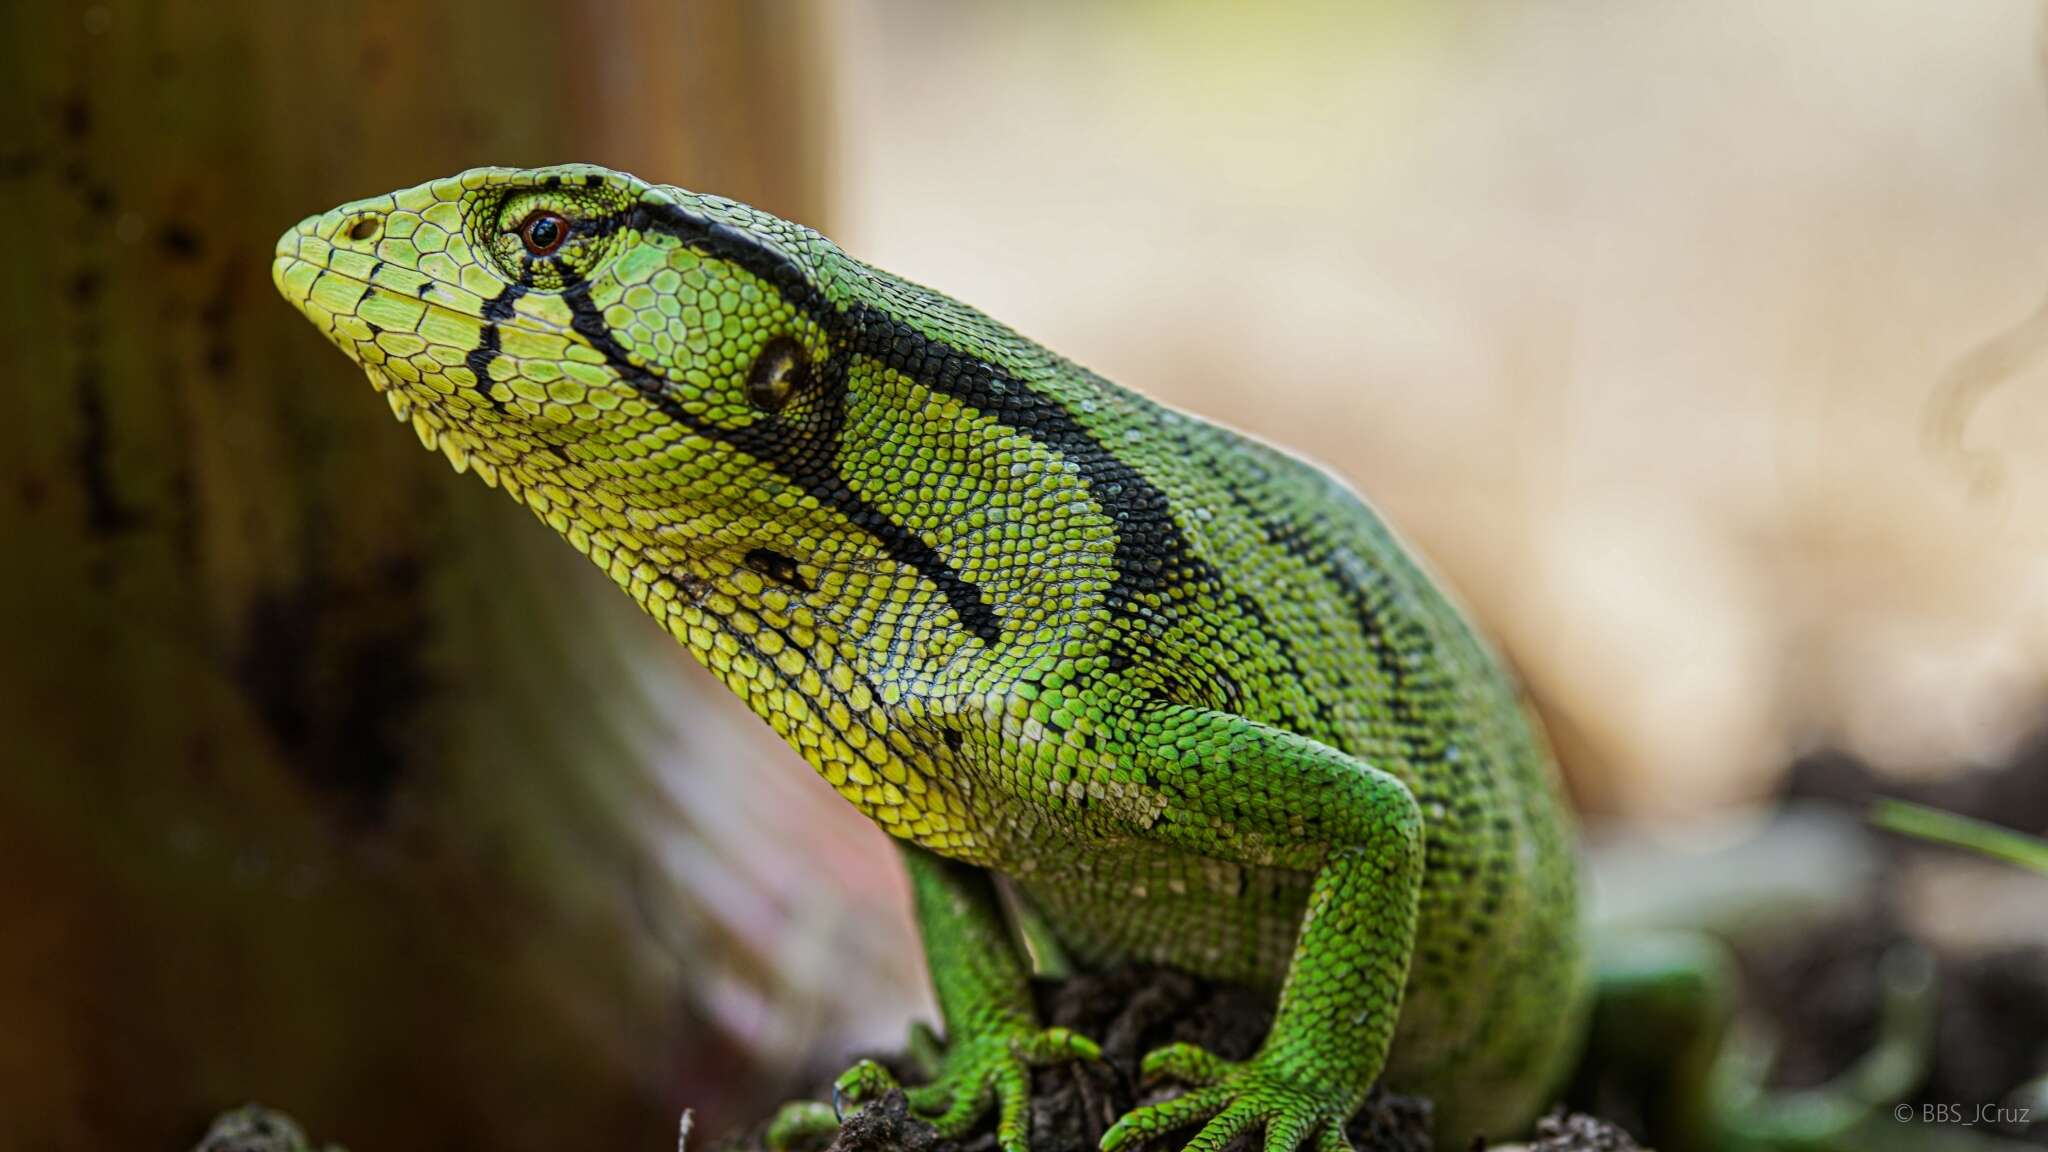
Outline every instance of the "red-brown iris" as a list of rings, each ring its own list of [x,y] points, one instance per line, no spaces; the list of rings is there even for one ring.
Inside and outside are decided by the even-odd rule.
[[[540,210],[532,213],[520,224],[517,230],[528,252],[534,257],[545,257],[558,251],[569,235],[569,222],[560,214],[552,211]]]

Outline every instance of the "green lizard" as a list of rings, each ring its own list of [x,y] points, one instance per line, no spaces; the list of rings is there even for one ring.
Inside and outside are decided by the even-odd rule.
[[[1342,1129],[1376,1079],[1433,1098],[1444,1147],[1517,1131],[1547,1102],[1578,1045],[1585,1003],[1572,840],[1549,752],[1498,661],[1383,521],[1343,484],[1291,455],[1113,385],[957,302],[858,262],[812,231],[733,202],[588,166],[475,170],[309,217],[280,239],[273,274],[280,292],[355,361],[426,445],[520,501],[610,575],[851,802],[901,843],[949,1043],[936,1081],[910,1090],[913,1108],[960,1135],[996,1111],[1001,1147],[1022,1152],[1030,1066],[1098,1054],[1091,1040],[1038,1024],[990,877],[1007,876],[1081,963],[1147,960],[1279,990],[1277,1017],[1260,1051],[1238,1064],[1183,1045],[1152,1053],[1145,1071],[1191,1084],[1186,1095],[1129,1112],[1101,1140],[1105,1152],[1200,1124],[1187,1148],[1207,1152],[1257,1130],[1268,1152],[1345,1147]],[[841,1080],[857,1096],[889,1083],[869,1064]]]

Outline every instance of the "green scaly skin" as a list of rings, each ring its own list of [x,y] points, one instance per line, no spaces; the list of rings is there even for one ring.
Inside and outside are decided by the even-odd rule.
[[[279,290],[364,370],[425,443],[523,503],[602,568],[856,806],[904,844],[950,1047],[914,1105],[958,1133],[996,1110],[1004,1149],[1022,1150],[1028,1065],[1094,1054],[1087,1040],[1039,1028],[985,874],[1010,877],[1081,964],[1142,960],[1279,989],[1278,1017],[1261,1050],[1239,1065],[1181,1046],[1152,1054],[1147,1071],[1189,1082],[1187,1095],[1127,1114],[1101,1142],[1108,1152],[1183,1126],[1200,1152],[1259,1128],[1269,1150],[1341,1147],[1343,1126],[1376,1078],[1435,1099],[1444,1146],[1517,1130],[1547,1101],[1577,1042],[1584,1002],[1573,853],[1549,755],[1497,661],[1381,520],[1344,485],[1294,457],[1111,384],[957,302],[856,261],[814,232],[735,203],[588,166],[478,170],[312,216],[281,238],[273,271]],[[878,1069],[855,1069],[843,1088],[879,1089]]]

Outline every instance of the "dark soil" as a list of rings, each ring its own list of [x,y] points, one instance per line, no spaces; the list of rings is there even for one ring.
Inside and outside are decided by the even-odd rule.
[[[1770,1083],[1785,1088],[1813,1088],[1848,1068],[1877,1040],[1880,993],[1876,965],[1889,947],[1909,938],[1887,906],[1874,904],[1834,931],[1813,933],[1770,950],[1739,949],[1749,1010],[1773,1021],[1781,1039]],[[1935,951],[1937,1009],[1931,1065],[1926,1082],[1909,1103],[1962,1105],[1974,1113],[1979,1105],[1998,1105],[2011,1091],[2048,1070],[2048,948],[2014,947],[1973,954]],[[2031,1132],[2048,1147],[2048,1125],[2034,1124]]]
[[[1538,1121],[1532,1140],[1526,1147],[1529,1152],[1638,1152],[1639,1147],[1622,1128],[1606,1121],[1580,1113],[1567,1113],[1561,1110]]]
[[[2007,763],[1972,767],[1934,779],[1915,781],[1888,781],[1850,753],[1825,748],[1800,757],[1791,765],[1784,791],[1786,802],[1815,801],[1860,811],[1880,796],[1907,800],[1986,821],[2032,835],[2048,835],[2048,725],[2020,745]]]
[[[1747,1011],[1772,1021],[1780,1042],[1771,1076],[1773,1085],[1796,1089],[1817,1085],[1850,1067],[1877,1037],[1880,993],[1876,964],[1888,949],[1910,938],[1898,901],[1904,886],[1895,881],[1917,855],[1960,852],[1889,832],[1874,832],[1886,863],[1867,901],[1848,915],[1790,940],[1773,939],[1767,948],[1738,945]],[[1958,1106],[1970,1114],[2008,1102],[2011,1091],[2048,1072],[2048,946],[2019,945],[1961,954],[1920,941],[1933,955],[1937,977],[1935,1036],[1929,1073],[1910,1106]],[[1976,818],[2036,836],[2048,833],[2048,729],[2023,744],[2008,764],[1967,770],[1932,782],[1889,782],[1848,754],[1828,750],[1795,762],[1787,782],[1787,802],[1817,803],[1861,814],[1879,797],[1901,799]],[[2048,1148],[2048,1118],[2034,1117],[2030,1123],[1993,1129]]]
[[[1243,1059],[1254,1052],[1271,1022],[1270,998],[1244,990],[1206,982],[1170,969],[1129,967],[1037,987],[1041,1019],[1099,1039],[1105,1060],[1035,1072],[1030,1132],[1032,1152],[1093,1152],[1103,1132],[1128,1109],[1178,1093],[1172,1085],[1142,1086],[1138,1069],[1144,1053],[1171,1042],[1196,1042],[1229,1059]],[[962,1141],[939,1140],[928,1126],[908,1115],[901,1093],[892,1094],[849,1116],[830,1152],[994,1152],[995,1142],[991,1125]],[[1375,1091],[1347,1131],[1358,1152],[1430,1152],[1432,1132],[1428,1102]],[[1543,1152],[1618,1152],[1636,1147],[1620,1131],[1588,1117],[1576,1116],[1546,1120],[1546,1141],[1533,1146]],[[763,1147],[758,1130],[726,1146],[736,1152],[753,1152]],[[877,1056],[901,1076],[910,1074],[902,1056]],[[1233,1150],[1256,1149],[1255,1136],[1233,1144]],[[1158,1145],[1175,1150],[1191,1131]],[[829,1085],[812,1098],[829,1098]]]

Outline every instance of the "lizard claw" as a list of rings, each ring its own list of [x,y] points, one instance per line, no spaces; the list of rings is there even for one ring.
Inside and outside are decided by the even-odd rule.
[[[1013,1051],[1031,1067],[1044,1067],[1077,1060],[1094,1061],[1101,1059],[1102,1054],[1099,1046],[1089,1038],[1064,1027],[1053,1027],[1038,1032],[1013,1044]]]
[[[862,1060],[834,1081],[829,1106],[813,1101],[797,1101],[786,1104],[776,1112],[764,1136],[764,1143],[771,1152],[793,1152],[829,1142],[844,1122],[848,1110],[897,1087],[897,1080],[883,1066],[871,1060]]]
[[[887,1069],[873,1060],[862,1059],[834,1081],[832,1095],[832,1107],[835,1115],[843,1122],[846,1104],[859,1105],[899,1087],[898,1081]]]
[[[1221,1110],[1230,1100],[1228,1090],[1218,1087],[1211,1087],[1127,1112],[1106,1131],[1099,1144],[1100,1152],[1118,1152],[1127,1146],[1136,1146],[1168,1131],[1189,1125]]]

